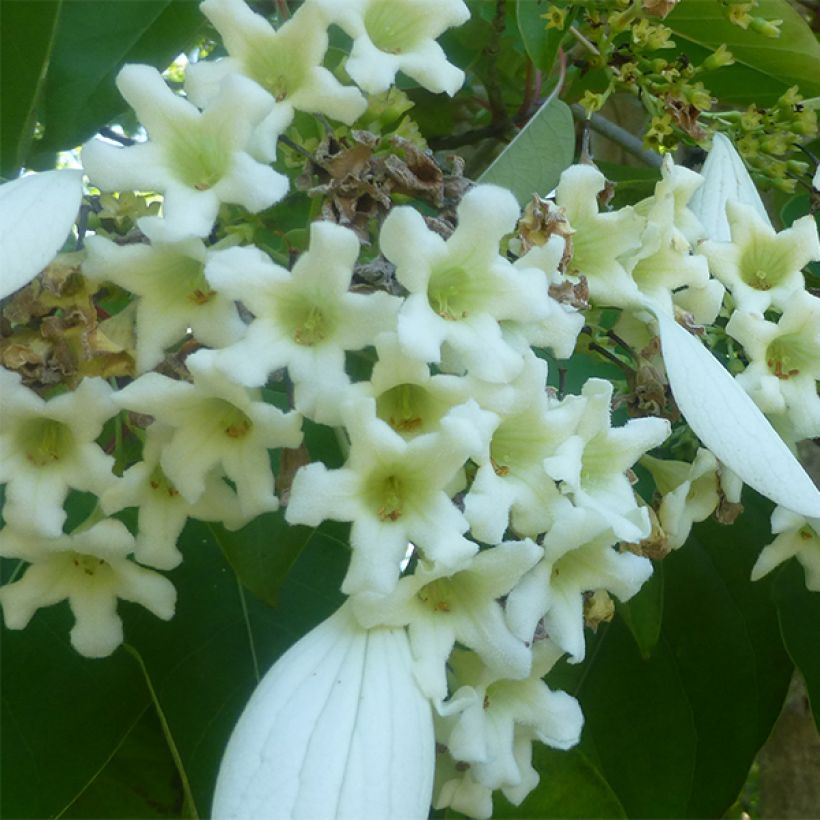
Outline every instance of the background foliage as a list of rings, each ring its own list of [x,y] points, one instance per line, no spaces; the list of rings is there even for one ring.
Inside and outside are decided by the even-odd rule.
[[[25,632],[2,632],[2,812],[5,817],[207,817],[218,762],[231,728],[261,674],[293,642],[337,607],[347,559],[345,526],[287,527],[280,514],[269,514],[237,533],[190,521],[179,544],[186,560],[169,575],[179,593],[177,616],[167,625],[129,604],[121,604],[127,641],[111,658],[92,661],[77,656],[65,640],[70,620],[67,603],[39,612]],[[658,564],[652,581],[590,639],[586,662],[556,668],[548,681],[578,696],[587,719],[581,745],[568,753],[537,747],[541,784],[517,809],[498,797],[498,817],[720,817],[735,801],[754,758],[779,713],[794,664],[805,676],[816,715],[820,712],[820,656],[817,651],[820,600],[806,591],[799,566],[793,561],[759,583],[749,582],[750,567],[769,536],[769,503],[748,492],[743,515],[731,529],[710,521],[696,527],[687,545]],[[108,124],[129,117],[113,83],[123,62],[147,62],[163,70],[178,53],[193,48],[208,34],[196,3],[177,0],[2,1],[2,175],[12,178],[20,167],[52,168],[58,151],[73,148]],[[545,28],[546,2],[472,0],[473,20],[442,38],[449,56],[467,71],[467,83],[453,101],[401,83],[415,106],[410,113],[432,148],[464,155],[468,175],[509,186],[524,204],[534,189],[546,194],[575,157],[578,139],[571,108],[596,81],[569,63],[560,99],[542,104],[557,77],[557,62],[577,45],[566,31]],[[802,16],[784,0],[761,0],[758,14],[784,20],[778,40],[730,25],[715,0],[683,0],[664,23],[673,30],[676,52],[700,62],[725,42],[736,61],[705,79],[713,95],[725,105],[769,105],[796,83],[805,97],[820,96],[820,45]],[[619,203],[639,200],[657,171],[621,157],[601,166],[617,181]],[[809,209],[809,196],[778,192],[770,204],[789,222]],[[335,440],[318,429],[308,431],[307,447],[313,457],[338,464]],[[587,357],[564,363],[570,385],[604,369]],[[1,564],[3,582],[17,571],[14,561]]]

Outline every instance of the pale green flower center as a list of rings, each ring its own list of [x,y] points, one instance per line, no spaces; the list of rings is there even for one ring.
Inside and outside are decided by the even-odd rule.
[[[309,347],[317,345],[335,333],[338,324],[337,313],[333,308],[320,305],[312,299],[302,293],[291,293],[279,299],[276,306],[279,322],[286,330],[288,334],[297,344]]]
[[[152,472],[149,478],[149,485],[153,491],[162,496],[166,496],[172,498],[179,496],[179,492],[171,481],[167,477],[161,467],[157,465]]]
[[[224,399],[212,398],[207,401],[207,412],[214,418],[216,427],[228,438],[236,440],[244,438],[253,428],[253,421],[242,410]]]
[[[74,447],[74,437],[69,427],[62,423],[51,419],[35,418],[24,422],[21,428],[20,435],[23,451],[28,461],[38,467],[46,467],[55,463],[66,457]]]
[[[766,351],[766,362],[769,369],[776,377],[782,380],[788,380],[811,368],[814,362],[815,352],[806,342],[804,337],[800,334],[787,334],[777,338],[771,342]]]
[[[197,306],[201,306],[211,301],[216,293],[210,286],[204,274],[204,263],[190,257],[178,254],[165,254],[158,266],[162,283],[169,299],[177,303],[187,301]]]
[[[274,45],[267,43],[265,48],[252,48],[244,60],[246,73],[268,91],[278,101],[282,101],[289,97],[304,84],[307,74],[306,66],[302,60],[294,59],[296,51],[294,48],[283,48],[281,43]]]
[[[524,423],[522,417],[518,416],[507,419],[501,423],[494,433],[490,447],[491,463],[497,475],[503,477],[509,474],[511,469],[524,468],[540,462],[546,455],[543,441],[535,433],[531,424]]]
[[[201,191],[211,189],[228,171],[231,153],[225,141],[207,133],[178,130],[169,146],[169,158],[175,174],[184,184]]]
[[[422,386],[414,384],[401,384],[387,390],[376,399],[376,410],[378,417],[387,422],[395,430],[401,434],[417,434],[435,425],[443,416],[446,409],[442,402],[437,402],[431,394]]]
[[[477,278],[469,274],[462,267],[456,266],[433,272],[428,283],[428,299],[432,308],[438,315],[447,320],[454,321],[464,319],[480,305],[482,300],[483,290]]]
[[[792,272],[784,266],[782,257],[783,249],[775,243],[763,241],[757,241],[750,243],[743,253],[740,262],[740,275],[743,282],[750,287],[762,291],[767,291],[776,286]]]
[[[441,578],[430,583],[421,588],[417,593],[417,597],[431,612],[440,613],[450,613],[452,608],[453,592],[451,579],[445,578]]]
[[[416,475],[410,470],[397,463],[376,468],[366,479],[363,486],[363,497],[370,508],[381,521],[397,521],[404,515],[410,505],[422,505],[429,492],[423,477]]]
[[[364,16],[364,24],[370,39],[377,48],[388,53],[398,54],[412,49],[428,35],[428,27],[424,11],[419,8],[413,0],[373,0]]]

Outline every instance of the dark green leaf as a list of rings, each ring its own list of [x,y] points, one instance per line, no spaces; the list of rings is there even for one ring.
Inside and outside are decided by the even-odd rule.
[[[659,562],[655,564],[653,574],[636,595],[627,602],[617,604],[619,614],[624,620],[633,636],[644,659],[649,657],[657,644],[660,636],[662,619],[664,592],[664,564]]]
[[[63,818],[138,818],[142,819],[181,817],[184,804],[184,795],[181,782],[173,759],[168,748],[155,710],[152,706],[147,708],[139,720],[128,733],[108,763],[89,786],[63,814]]]
[[[43,0],[39,2],[4,2],[2,8],[2,31],[0,35],[0,78],[3,82],[0,97],[0,175],[9,178],[16,176],[25,159],[35,126],[35,107],[38,103],[46,76],[62,0]]]
[[[555,99],[538,111],[480,177],[479,182],[496,184],[509,188],[523,207],[534,194],[546,195],[555,187],[562,171],[571,164],[574,157],[575,135],[571,111],[562,101]]]
[[[541,780],[535,790],[518,806],[511,805],[499,791],[495,795],[493,818],[539,818],[556,817],[569,819],[574,818],[623,818],[627,816],[616,796],[595,767],[579,749],[564,751],[555,750],[537,743],[533,750],[533,766],[541,775]]]
[[[678,4],[664,22],[672,29],[676,43],[696,63],[722,44],[726,44],[734,56],[736,64],[703,75],[702,81],[722,102],[741,103],[754,102],[759,105],[771,104],[790,86],[798,84],[805,97],[820,95],[820,45],[808,25],[786,0],[761,0],[751,13],[767,19],[782,19],[781,37],[771,38],[735,26],[727,20],[718,3],[713,0],[687,0]]]
[[[1,772],[2,816],[12,818],[41,818],[55,816],[72,803],[105,766],[150,703],[144,683],[132,660],[122,648],[108,658],[93,661],[79,656],[70,646],[68,633],[73,620],[66,603],[39,611],[23,632],[4,630],[2,637],[2,760]]]
[[[43,151],[72,148],[89,138],[101,127],[126,110],[127,106],[114,84],[117,73],[124,63],[144,63],[163,69],[182,51],[191,45],[204,20],[196,3],[180,0],[88,0],[65,3],[62,9],[47,79],[44,111],[45,133],[36,150]]]
[[[816,725],[820,732],[820,594],[806,589],[803,567],[794,559],[784,566],[777,575],[774,585],[774,592],[783,642],[792,660],[804,677]]]

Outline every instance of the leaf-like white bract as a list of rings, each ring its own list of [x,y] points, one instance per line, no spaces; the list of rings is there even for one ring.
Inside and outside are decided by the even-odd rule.
[[[279,659],[257,687],[234,730],[219,771],[212,812],[213,820],[364,820],[422,820],[428,816],[432,793],[435,750],[431,706],[415,682],[406,630],[382,628],[366,630],[357,624],[348,605],[343,607],[301,639]]]
[[[660,310],[653,310],[658,320],[664,359],[671,388],[675,399],[688,424],[700,439],[719,459],[748,485],[780,505],[808,517],[820,517],[820,493],[808,475],[753,401],[713,355],[670,316]]]
[[[728,242],[732,239],[726,212],[726,205],[729,200],[753,207],[766,223],[770,225],[770,220],[757,190],[742,160],[730,140],[724,134],[716,133],[713,139],[713,144],[701,172],[705,182],[692,196],[689,207],[696,215],[705,229],[709,239]]]
[[[2,262],[2,273],[0,277],[0,298],[4,298],[27,284],[49,263],[60,249],[70,230],[78,211],[82,194],[82,172],[71,170],[56,170],[22,177],[0,186],[0,258]]]

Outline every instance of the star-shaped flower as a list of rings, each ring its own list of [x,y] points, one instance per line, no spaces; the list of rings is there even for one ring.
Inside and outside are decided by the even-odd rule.
[[[0,534],[0,557],[24,559],[30,564],[21,579],[0,588],[0,598],[6,625],[10,629],[24,629],[36,610],[67,599],[76,620],[71,632],[71,643],[80,654],[90,657],[102,657],[110,655],[123,640],[122,623],[116,612],[117,598],[137,603],[164,620],[169,620],[174,614],[176,595],[173,585],[166,578],[127,559],[135,541],[122,522],[106,519],[84,531],[49,539],[7,528]]]
[[[706,241],[698,249],[707,257],[711,271],[730,290],[738,308],[745,311],[763,313],[772,306],[785,310],[791,298],[806,286],[801,271],[809,262],[820,260],[820,242],[814,217],[808,215],[795,221],[790,228],[777,233],[769,222],[762,219],[753,207],[730,200],[727,205],[727,214],[732,238],[731,242]]]
[[[773,532],[777,536],[772,543],[764,547],[752,570],[751,580],[759,580],[780,564],[794,556],[804,566],[806,586],[811,591],[820,592],[820,519],[807,518],[782,507],[778,507],[773,511],[771,522]]]
[[[64,393],[46,401],[22,384],[19,374],[0,368],[0,414],[2,421],[0,432],[0,483],[6,483],[3,517],[9,525],[55,539],[61,534],[66,515],[62,505],[70,488],[100,494],[112,478],[113,457],[105,454],[95,442],[108,418],[116,414],[117,408],[111,399],[111,387],[100,378],[84,379],[75,391]]]
[[[138,296],[136,311],[136,362],[138,373],[153,369],[163,359],[165,349],[184,338],[190,328],[198,342],[214,347],[221,347],[239,339],[246,327],[239,315],[233,300],[213,289],[204,276],[206,249],[202,240],[191,238],[172,243],[118,245],[103,236],[91,236],[86,241],[87,255],[83,265],[83,274],[94,280],[114,282]]]
[[[222,80],[231,74],[238,73],[254,81],[265,90],[276,103],[268,118],[262,125],[262,138],[269,141],[268,153],[275,148],[276,136],[291,123],[295,111],[321,113],[350,125],[365,111],[367,103],[357,88],[342,85],[322,63],[328,47],[327,18],[315,4],[305,3],[276,30],[264,17],[252,11],[243,0],[205,0],[200,7],[219,33],[229,56],[215,61],[206,60],[189,67],[186,73],[186,91],[195,103],[203,107],[217,94]]]
[[[402,578],[392,593],[386,596],[364,592],[353,598],[354,613],[364,626],[407,626],[415,664],[416,676],[423,693],[439,704],[447,695],[446,662],[456,642],[477,652],[488,667],[508,678],[522,678],[528,676],[531,660],[529,648],[509,631],[498,599],[505,596],[542,555],[542,550],[533,541],[503,543],[476,555],[465,568],[453,574],[442,576],[431,567],[420,563],[413,574]]]
[[[316,5],[324,10],[330,22],[339,25],[353,40],[351,54],[345,64],[346,71],[361,88],[373,95],[386,90],[394,83],[396,73],[400,71],[415,80],[428,91],[454,95],[464,82],[464,73],[448,62],[443,49],[434,41],[448,28],[461,25],[469,19],[470,13],[463,0],[346,0],[342,3],[335,0],[308,0],[307,6]]]
[[[796,435],[801,438],[811,438],[820,434],[820,398],[817,393],[817,381],[820,377],[820,299],[801,289],[791,297],[778,322],[769,321],[759,314],[736,310],[732,315],[726,328],[727,333],[740,342],[750,362],[749,366],[735,378],[761,409],[768,414],[788,414]]]
[[[93,184],[105,191],[140,189],[164,193],[163,218],[145,216],[139,223],[154,226],[169,241],[194,236],[202,237],[210,234],[221,202],[240,204],[255,214],[283,198],[288,188],[288,179],[249,154],[256,128],[269,112],[273,104],[269,95],[251,81],[237,75],[226,78],[217,97],[201,112],[190,102],[172,91],[154,67],[133,64],[124,66],[117,78],[117,86],[148,131],[149,141],[121,149],[100,140],[91,140],[82,151],[82,163]]]
[[[278,500],[274,494],[274,481],[267,450],[271,448],[298,446],[302,439],[300,414],[284,414],[277,408],[262,401],[258,392],[243,388],[220,374],[201,367],[190,356],[187,363],[192,372],[194,383],[178,381],[156,373],[145,374],[115,394],[114,399],[121,407],[154,416],[157,422],[167,425],[174,430],[160,457],[160,465],[165,476],[190,504],[196,504],[206,491],[211,471],[219,465],[235,484],[242,514],[249,517],[278,508]]]
[[[422,435],[408,441],[375,415],[375,402],[367,397],[347,403],[342,416],[351,440],[349,457],[343,469],[328,470],[320,461],[301,468],[293,481],[286,516],[288,522],[317,526],[324,519],[351,521],[351,563],[341,589],[349,595],[365,591],[388,594],[394,590],[409,541],[417,546],[424,557],[446,571],[460,568],[477,552],[477,545],[463,537],[469,525],[450,497],[464,486],[463,465],[476,451],[486,446],[494,416],[481,410],[475,402],[459,406],[442,419],[440,431]]]
[[[383,292],[365,294],[349,292],[351,280],[360,245],[354,232],[332,223],[318,221],[311,224],[309,249],[297,260],[292,272],[274,264],[266,254],[254,247],[232,248],[214,252],[209,258],[205,274],[212,286],[228,297],[241,300],[255,316],[242,340],[219,351],[201,351],[194,356],[207,367],[214,366],[240,383],[250,387],[263,385],[272,371],[285,366],[295,388],[296,409],[323,423],[337,425],[341,391],[350,383],[345,371],[345,352],[358,350],[373,343],[378,335],[394,326],[400,300]]]
[[[492,185],[481,185],[468,192],[458,207],[458,227],[447,241],[428,229],[420,213],[407,206],[394,208],[385,221],[380,236],[381,250],[396,266],[396,278],[410,292],[399,314],[397,335],[405,352],[421,361],[439,363],[449,347],[456,361],[472,375],[496,383],[510,381],[523,367],[522,353],[503,339],[500,321],[537,322],[547,318],[551,311],[546,274],[538,268],[516,268],[498,253],[501,237],[514,229],[519,213],[517,202],[509,191]]]

